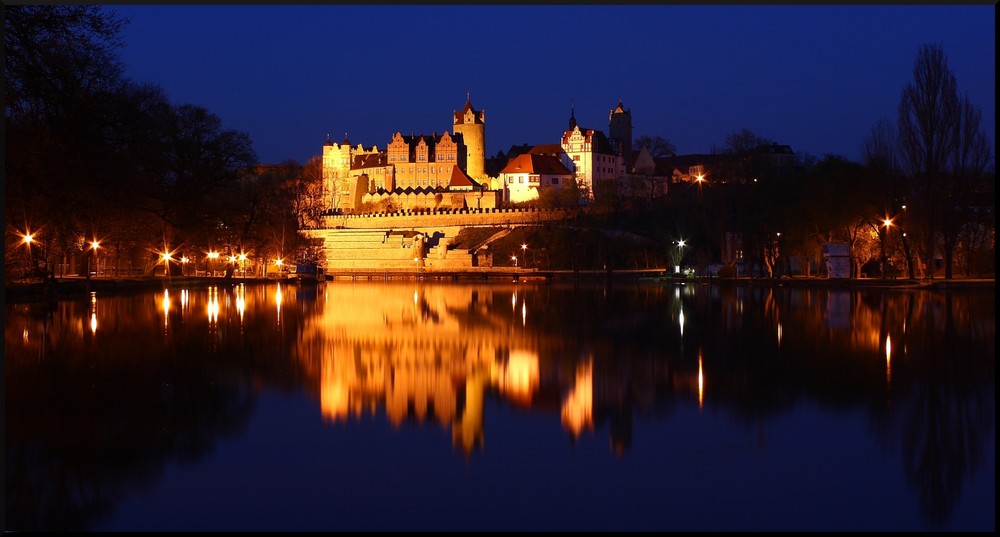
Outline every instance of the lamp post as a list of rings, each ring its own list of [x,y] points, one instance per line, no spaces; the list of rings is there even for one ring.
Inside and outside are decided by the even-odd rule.
[[[683,250],[686,245],[686,241],[683,239],[681,239],[673,242],[678,246],[676,252],[673,256],[674,266],[674,273],[679,275],[680,271],[681,265],[680,265],[683,258]]]
[[[163,252],[160,258],[164,265],[164,278],[169,278],[169,263],[173,256],[168,252]]]
[[[527,259],[526,255],[527,245],[526,243],[522,243],[521,247],[522,251],[522,260],[523,258],[525,264],[524,266],[526,269],[527,263]]]
[[[99,272],[98,267],[98,249],[100,245],[99,241],[95,240],[91,241],[90,246],[93,253],[94,266],[93,267],[95,278]],[[89,280],[91,276],[91,271],[90,262],[88,256],[87,279]]]
[[[33,233],[28,232],[21,236],[23,237],[21,242],[27,247],[29,262],[31,266],[31,272],[28,274],[34,274],[39,267],[40,263],[35,261],[35,255],[33,254],[32,245],[38,242]],[[43,260],[45,264],[41,267],[44,271],[44,279],[48,279],[48,269],[47,260]],[[44,246],[40,243],[38,243],[40,248]]]
[[[219,252],[213,251],[209,251],[207,255],[206,268],[206,276],[214,276],[214,271],[213,264],[220,256]]]
[[[886,246],[885,244],[889,237],[890,228],[892,225],[892,219],[888,217],[883,219],[882,225],[885,227],[885,233],[881,241],[881,276],[883,280],[887,278],[886,272],[887,266],[887,261]]]
[[[515,268],[517,268],[517,257],[516,255],[512,255],[511,258]]]
[[[774,267],[781,270],[781,266],[780,259],[781,261],[780,248],[780,242],[781,232],[777,232],[776,234],[774,254]],[[779,270],[778,276],[780,277],[782,271]]]

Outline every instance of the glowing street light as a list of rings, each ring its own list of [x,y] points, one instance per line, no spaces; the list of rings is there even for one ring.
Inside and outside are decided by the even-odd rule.
[[[524,259],[526,264],[527,260],[526,252],[527,248],[527,244],[526,243],[522,243],[521,247],[522,251],[522,259]]]
[[[214,276],[214,272],[213,263],[217,261],[220,257],[220,253],[216,251],[209,251],[206,256],[206,275],[210,276]]]
[[[512,254],[511,259],[515,267],[517,267],[517,256]]]
[[[681,268],[680,264],[683,258],[683,250],[686,245],[686,241],[683,239],[678,239],[680,240],[674,241],[677,246],[677,251],[674,256],[674,273],[676,274],[680,273]]]
[[[95,277],[99,271],[98,268],[98,249],[100,245],[99,241],[95,239],[90,242],[90,247],[93,253],[94,263],[93,269]],[[91,268],[89,265],[90,262],[88,257],[87,278],[89,280],[91,276]]]

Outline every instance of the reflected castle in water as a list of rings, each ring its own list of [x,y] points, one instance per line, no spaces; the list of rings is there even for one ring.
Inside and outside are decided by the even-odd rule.
[[[767,423],[807,399],[827,407],[864,409],[878,442],[899,452],[928,519],[946,520],[962,490],[962,477],[975,472],[993,425],[994,327],[992,295],[906,291],[795,289],[767,286],[560,285],[523,283],[429,283],[416,281],[214,287],[207,289],[167,289],[161,293],[60,302],[54,311],[27,304],[7,305],[8,475],[23,482],[45,482],[51,477],[11,462],[11,447],[43,442],[26,423],[43,424],[48,440],[81,428],[78,417],[70,425],[60,405],[42,394],[58,393],[66,401],[89,401],[87,421],[119,431],[148,431],[149,439],[130,438],[122,461],[142,461],[153,455],[141,451],[169,425],[171,445],[185,447],[186,454],[208,452],[218,439],[241,429],[260,389],[284,387],[311,393],[326,422],[348,422],[382,414],[394,428],[411,422],[450,430],[453,447],[468,456],[489,441],[488,404],[492,401],[555,418],[571,439],[607,430],[612,451],[620,457],[632,448],[633,419],[663,419],[683,406],[724,411],[734,421],[759,430],[759,443],[767,445]],[[40,375],[34,371],[55,366],[70,374]],[[170,450],[157,449],[155,458],[169,457]],[[144,473],[157,464],[139,463]]]

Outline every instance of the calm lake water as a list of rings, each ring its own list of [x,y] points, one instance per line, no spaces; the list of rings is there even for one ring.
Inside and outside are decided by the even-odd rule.
[[[6,530],[162,531],[399,530],[990,531],[995,530],[995,304],[993,291],[847,290],[752,286],[512,282],[332,281],[311,286],[271,283],[108,295],[44,304],[5,305]]]

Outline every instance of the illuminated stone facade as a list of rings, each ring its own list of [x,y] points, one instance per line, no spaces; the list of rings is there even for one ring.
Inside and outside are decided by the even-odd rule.
[[[625,170],[624,161],[622,155],[616,151],[607,137],[599,130],[582,128],[576,123],[575,112],[571,112],[568,129],[564,131],[561,140],[561,147],[572,163],[576,179],[581,189],[589,199],[593,199],[595,188],[601,181],[614,181],[624,176]]]
[[[466,207],[466,193],[488,189],[489,181],[485,174],[485,113],[474,109],[468,100],[461,112],[454,112],[453,123],[454,133],[410,135],[406,136],[399,132],[395,133],[384,151],[379,151],[376,145],[366,150],[363,145],[352,146],[346,136],[343,142],[338,144],[328,139],[323,148],[322,163],[325,207],[344,213],[355,213],[363,209],[366,203],[381,204],[384,209],[432,209],[451,208],[460,209]]]

